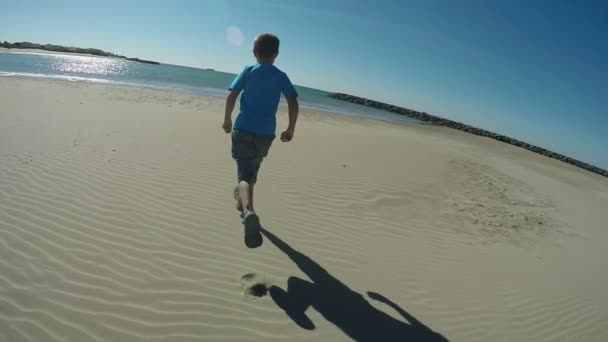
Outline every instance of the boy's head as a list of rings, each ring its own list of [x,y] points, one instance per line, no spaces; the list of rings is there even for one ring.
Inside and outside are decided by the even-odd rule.
[[[264,62],[271,63],[275,60],[278,55],[280,42],[277,36],[273,34],[269,33],[264,33],[257,36],[254,42],[254,47],[253,51],[254,55],[259,62]]]

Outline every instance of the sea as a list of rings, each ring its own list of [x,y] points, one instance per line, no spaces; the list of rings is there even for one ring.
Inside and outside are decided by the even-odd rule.
[[[19,77],[57,79],[79,82],[87,82],[113,84],[141,87],[199,95],[222,97],[226,95],[228,86],[234,78],[235,74],[206,69],[166,64],[155,65],[136,62],[123,59],[91,56],[25,52],[13,51],[7,52],[0,51],[0,77]],[[361,117],[393,123],[418,124],[422,122],[411,118],[347,102],[341,101],[328,97],[329,93],[322,90],[295,85],[298,92],[301,107],[316,109],[343,115]]]

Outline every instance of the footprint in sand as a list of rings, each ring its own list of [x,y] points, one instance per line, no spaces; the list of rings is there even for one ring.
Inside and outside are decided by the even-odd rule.
[[[265,296],[268,292],[268,284],[263,276],[255,273],[249,273],[241,276],[241,285],[243,289],[246,296],[261,297]]]

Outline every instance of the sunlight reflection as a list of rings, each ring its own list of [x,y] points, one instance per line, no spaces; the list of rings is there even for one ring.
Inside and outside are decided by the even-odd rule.
[[[79,73],[105,75],[115,75],[124,74],[126,70],[126,66],[127,62],[123,60],[115,58],[105,58],[85,56],[80,56],[62,55],[60,56],[56,56],[53,65],[56,69],[64,72]]]

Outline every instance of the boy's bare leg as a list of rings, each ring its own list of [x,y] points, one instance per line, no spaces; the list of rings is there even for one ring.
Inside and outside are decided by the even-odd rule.
[[[252,210],[252,201],[251,201],[253,193],[253,188],[250,184],[245,181],[241,181],[239,184],[239,196],[243,210],[243,211],[248,210],[246,209]]]
[[[255,211],[254,208],[254,199],[253,201],[254,195],[254,190],[255,184],[254,182],[250,184],[249,195],[249,207],[251,211]]]
[[[239,184],[239,194],[243,209],[242,216],[245,229],[245,243],[247,247],[252,248],[259,247],[264,242],[260,231],[260,224],[258,216],[253,210],[253,193],[254,183],[249,183],[242,180]]]

